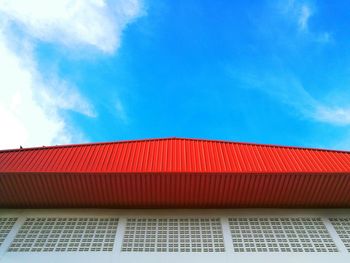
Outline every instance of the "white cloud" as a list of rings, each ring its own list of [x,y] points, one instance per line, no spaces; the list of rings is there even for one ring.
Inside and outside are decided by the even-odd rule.
[[[324,33],[317,34],[315,37],[315,41],[321,43],[330,43],[334,42],[334,40],[332,34],[328,32],[322,32]]]
[[[314,114],[314,118],[322,122],[323,122],[340,125],[350,125],[350,106],[349,108],[343,107],[327,107],[323,105],[322,105],[316,109],[315,110]]]
[[[315,98],[307,91],[299,80],[291,74],[277,70],[273,70],[274,74],[259,72],[249,74],[240,72],[230,71],[231,76],[242,84],[242,87],[258,90],[295,109],[296,112],[305,118],[313,120],[313,121],[342,126],[350,125],[350,107],[346,106],[342,107],[327,104]]]
[[[0,3],[0,11],[12,21],[14,21],[30,35],[40,40],[57,43],[58,42],[70,47],[73,45],[86,45],[94,47],[105,52],[112,53],[119,47],[121,34],[127,24],[139,16],[142,12],[142,6],[138,0],[122,0],[106,2],[101,0],[57,0],[53,1],[41,0],[33,0],[29,1],[17,0],[2,0]]]
[[[62,45],[67,48],[77,51],[76,47],[84,46],[107,53],[114,53],[119,46],[122,32],[128,23],[142,14],[142,7],[139,1],[135,0],[103,1],[75,1],[71,0],[43,1],[36,0],[28,1],[10,0],[12,1],[0,0],[0,118],[1,122],[0,137],[0,148],[12,148],[21,145],[26,146],[60,144],[80,140],[84,136],[67,121],[62,113],[62,109],[75,111],[90,117],[95,117],[97,114],[93,106],[79,91],[73,84],[61,78],[53,72],[49,72],[38,68],[34,50],[37,43],[42,41]]]
[[[118,118],[125,123],[129,122],[128,121],[128,117],[125,110],[124,106],[121,101],[120,99],[117,99],[115,103],[115,108]]]
[[[305,4],[304,4],[299,7],[298,21],[298,25],[300,30],[307,30],[308,26],[308,22],[311,15],[311,10],[309,6]]]
[[[277,8],[283,16],[290,20],[291,22],[297,26],[298,30],[302,31],[306,31],[308,30],[308,26],[309,20],[314,13],[314,11],[310,4],[309,4],[305,1],[300,1],[291,0],[287,1],[278,1],[276,2]]]
[[[3,35],[0,35],[0,67],[1,71],[0,82],[0,118],[2,127],[0,130],[0,148],[18,147],[20,144],[25,145],[31,144],[40,145],[53,143],[57,141],[60,142],[70,141],[69,137],[65,132],[66,124],[63,119],[58,116],[55,108],[50,116],[47,109],[42,107],[39,102],[35,101],[33,92],[36,85],[35,76],[36,75],[35,68],[26,66],[25,63],[26,58],[19,56],[10,50]]]
[[[291,0],[286,1],[279,1],[273,2],[274,10],[278,10],[278,14],[282,16],[288,23],[293,25],[300,34],[307,39],[320,43],[326,43],[333,42],[332,33],[325,31],[315,31],[312,27],[311,29],[309,25],[312,18],[317,15],[317,7],[314,3],[312,4],[308,0],[301,1]]]
[[[70,83],[56,78],[57,77],[52,77],[48,85],[49,88],[42,87],[37,93],[37,99],[45,103],[47,107],[51,106],[67,110],[72,110],[87,116],[90,117],[96,117],[97,113],[91,104],[78,92],[77,88]],[[50,88],[51,87],[55,87],[55,89]]]

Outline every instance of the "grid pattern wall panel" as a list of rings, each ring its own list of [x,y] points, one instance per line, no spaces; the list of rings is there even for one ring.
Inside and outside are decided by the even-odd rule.
[[[16,222],[17,220],[17,218],[12,217],[6,218],[8,217],[0,217],[0,247]]]
[[[336,231],[338,235],[349,252],[350,252],[350,218],[331,218],[329,219]]]
[[[127,252],[225,252],[223,237],[222,226],[219,218],[194,218],[172,219],[141,218],[137,219],[131,219],[127,219],[127,223],[122,246],[122,251]]]
[[[49,252],[86,251],[112,251],[118,224],[118,218],[27,218],[14,239],[8,251],[11,252]]]
[[[337,252],[338,250],[334,242],[324,224],[321,218],[229,218],[229,224],[231,232],[233,245],[235,252]]]

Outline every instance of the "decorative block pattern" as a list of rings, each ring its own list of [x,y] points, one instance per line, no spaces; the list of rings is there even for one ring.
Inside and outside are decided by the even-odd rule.
[[[184,218],[180,219],[168,218],[161,219],[153,218],[128,218],[122,246],[122,251],[127,252],[225,252],[221,222],[219,218]]]
[[[338,235],[349,252],[350,252],[350,218],[331,218],[329,219],[336,231]]]
[[[13,227],[17,220],[17,218],[13,217],[0,217],[0,247],[4,241],[9,233]]]
[[[337,252],[338,250],[334,242],[324,224],[321,218],[229,218],[229,224],[232,236],[233,247],[235,252]]]
[[[11,252],[48,252],[89,251],[112,251],[113,249],[116,232],[118,224],[118,218],[27,218],[14,239],[8,251]]]

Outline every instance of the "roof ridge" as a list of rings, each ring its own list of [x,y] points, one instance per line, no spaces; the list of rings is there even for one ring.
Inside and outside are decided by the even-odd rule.
[[[152,138],[138,139],[124,140],[104,142],[96,142],[73,144],[57,145],[22,148],[6,149],[0,150],[0,153],[7,152],[19,151],[42,150],[60,148],[65,148],[86,146],[103,145],[125,143],[131,143],[152,141],[167,140],[182,140],[201,141],[217,143],[237,144],[241,145],[256,146],[262,146],[276,148],[287,148],[291,149],[304,150],[323,151],[345,153],[350,154],[350,151],[320,148],[305,147],[297,146],[291,146],[274,144],[270,144],[247,142],[241,142],[226,140],[213,139],[191,138],[177,137]]]

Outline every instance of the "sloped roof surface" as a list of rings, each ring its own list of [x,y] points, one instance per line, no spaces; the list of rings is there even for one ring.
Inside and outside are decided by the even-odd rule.
[[[163,172],[224,173],[298,173],[319,172],[323,173],[350,172],[350,153],[348,152],[314,149],[254,144],[192,139],[167,138],[169,139],[155,139],[88,144],[32,148],[0,151],[0,172],[60,172],[123,173]]]
[[[0,207],[17,208],[69,208],[73,207],[116,208],[189,208],[282,207],[350,207],[350,152],[264,145],[218,141],[170,138],[146,140],[33,148],[0,151]]]

